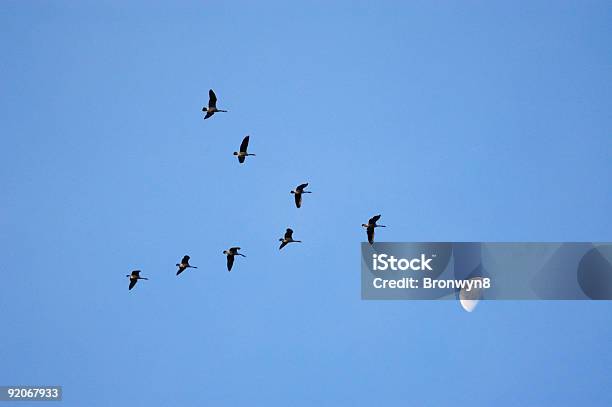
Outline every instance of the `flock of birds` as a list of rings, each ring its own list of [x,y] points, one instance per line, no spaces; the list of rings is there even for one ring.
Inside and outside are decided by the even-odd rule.
[[[204,106],[202,110],[205,114],[204,119],[208,119],[216,113],[223,112],[227,112],[227,110],[222,110],[217,108],[217,98],[213,90],[210,88],[208,106]],[[374,239],[375,228],[387,226],[376,224],[382,215],[378,214],[370,218],[367,224],[362,224],[362,227],[366,228],[368,242],[373,245]],[[246,157],[256,155],[248,152],[249,137],[248,135],[242,140],[239,151],[232,153],[237,157],[240,164],[245,162]],[[299,185],[293,190],[289,192],[294,195],[295,204],[298,209],[301,208],[303,196],[312,192],[304,190],[308,186],[308,182]],[[247,257],[243,254],[239,253],[240,247],[232,247],[222,252],[227,258],[227,270],[231,271],[236,256]],[[283,237],[279,239],[280,243],[279,250],[291,243],[301,243],[301,241],[293,239],[293,229],[287,228]],[[148,280],[148,278],[140,276],[141,270],[135,270],[125,277],[129,277],[129,290],[132,290],[139,280]],[[186,255],[175,266],[179,268],[176,273],[177,276],[189,268],[198,268],[189,264],[190,256]]]

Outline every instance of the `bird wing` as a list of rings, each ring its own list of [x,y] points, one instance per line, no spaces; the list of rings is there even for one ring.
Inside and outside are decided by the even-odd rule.
[[[296,189],[297,191],[302,192],[308,185],[308,183],[306,183],[299,185]]]
[[[211,117],[214,113],[215,112],[209,111],[208,110],[204,118],[205,119],[207,119]]]
[[[216,108],[217,97],[212,89],[210,89],[209,92],[209,102],[208,104],[209,108],[214,107],[212,108]]]
[[[131,272],[131,274],[132,276],[139,277],[141,271],[139,270],[135,270]]]
[[[368,222],[370,224],[374,224],[380,219],[381,215],[376,215],[372,217]]]
[[[294,195],[295,203],[297,208],[299,208],[301,207],[302,199],[302,194],[298,192],[297,191]]]
[[[368,243],[373,244],[374,240],[374,236],[375,228],[373,227],[368,227],[367,230]]]
[[[232,247],[228,250],[230,250],[230,252],[235,253],[237,253],[238,250],[240,250],[240,247]]]
[[[228,254],[227,257],[227,267],[228,271],[231,271],[234,261],[234,255]]]
[[[291,228],[287,228],[286,231],[285,235],[285,239],[292,239],[293,230]]]
[[[186,255],[182,258],[181,263],[182,264],[188,264],[190,259],[190,256]]]
[[[243,163],[245,162],[245,158],[247,157],[242,156],[238,156],[238,159],[239,163]]]
[[[286,246],[288,243],[287,241],[282,241],[281,246],[280,244],[279,250]]]
[[[240,148],[240,152],[247,152],[248,145],[250,136],[246,136],[241,143]]]
[[[136,279],[130,279],[129,290],[130,290],[134,287],[138,280]]]

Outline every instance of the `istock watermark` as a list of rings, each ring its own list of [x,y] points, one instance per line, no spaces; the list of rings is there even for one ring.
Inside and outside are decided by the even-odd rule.
[[[400,270],[404,271],[409,270],[432,270],[430,264],[433,259],[431,258],[427,258],[425,254],[421,254],[421,258],[414,258],[410,259],[402,258],[398,259],[391,255],[383,254],[375,254],[373,256],[372,268],[376,271],[378,270],[383,271],[389,269],[396,271]]]
[[[427,242],[423,243],[389,243],[361,244],[362,299],[456,299],[462,296],[492,300],[499,299],[612,300],[612,243],[518,243],[454,242]]]

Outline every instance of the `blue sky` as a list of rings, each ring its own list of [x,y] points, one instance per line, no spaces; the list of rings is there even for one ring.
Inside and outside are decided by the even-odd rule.
[[[612,9],[609,2],[383,2],[224,2],[160,3],[7,1],[0,5],[1,44],[0,117],[0,242],[1,384],[61,384],[66,406],[171,405],[261,406],[416,405],[423,406],[610,405],[612,319],[609,302],[487,302],[469,315],[455,302],[360,301],[359,246],[366,236],[360,224],[379,211],[386,227],[377,239],[389,241],[612,241],[609,211],[611,177]],[[200,110],[212,87],[226,112],[204,122]],[[246,133],[251,135],[250,150],[258,155],[240,166],[232,155]],[[312,191],[298,211],[288,191],[307,180]],[[228,274],[222,250],[234,244],[246,253]],[[278,240],[289,226],[304,243],[278,251]],[[137,267],[149,278],[128,293],[125,275]],[[199,268],[175,277],[175,264],[186,253]]]

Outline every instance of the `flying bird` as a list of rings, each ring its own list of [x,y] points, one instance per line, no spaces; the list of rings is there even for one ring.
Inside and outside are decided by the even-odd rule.
[[[301,208],[302,198],[302,194],[305,193],[312,193],[309,191],[304,191],[304,190],[308,185],[308,183],[304,183],[296,187],[296,189],[291,191],[291,194],[294,194],[295,202],[297,208]]]
[[[293,235],[293,231],[291,228],[287,228],[285,233],[284,238],[281,238],[278,240],[282,242],[279,248],[279,250],[286,246],[287,244],[295,242],[302,242],[298,240],[294,240],[292,236]]]
[[[126,277],[129,277],[130,282],[129,286],[129,290],[131,290],[136,284],[138,280],[148,280],[148,278],[140,277],[140,270],[133,270],[130,275],[126,275]]]
[[[380,219],[381,215],[380,214],[374,216],[370,219],[369,220],[367,224],[362,224],[362,227],[365,227],[367,232],[368,242],[371,244],[375,243],[374,242],[374,232],[376,227],[387,227],[384,225],[378,225],[376,222]]]
[[[234,257],[238,255],[238,256],[247,257],[239,252],[238,254],[238,250],[240,250],[240,247],[232,247],[227,250],[224,250],[223,253],[227,255],[227,267],[228,271],[231,271],[234,261]]]
[[[228,111],[224,110],[217,109],[216,105],[217,101],[217,97],[212,89],[210,89],[209,92],[209,97],[208,108],[203,106],[202,111],[207,113],[203,119],[207,119],[214,115],[214,113],[219,112],[226,112]]]
[[[255,156],[255,154],[253,154],[247,153],[247,150],[250,136],[245,136],[240,146],[240,151],[238,152],[234,152],[233,155],[237,156],[239,163],[244,163],[246,157],[249,156]]]
[[[188,268],[198,268],[195,266],[193,266],[189,264],[190,256],[186,255],[182,258],[182,259],[180,263],[175,265],[178,267],[178,271],[176,273],[177,277],[181,273]]]

